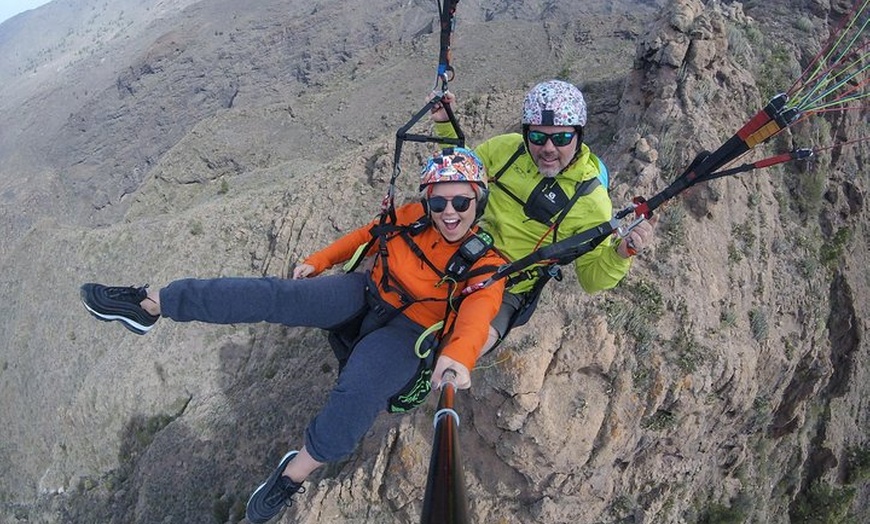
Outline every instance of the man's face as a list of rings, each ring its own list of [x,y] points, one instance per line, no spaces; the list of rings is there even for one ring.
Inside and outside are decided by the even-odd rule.
[[[570,126],[541,126],[533,125],[529,127],[528,140],[529,152],[542,175],[546,177],[554,177],[568,165],[574,156],[577,145],[577,137],[575,128]],[[566,133],[573,134],[568,142],[563,142],[569,137]],[[556,143],[564,144],[559,147]]]

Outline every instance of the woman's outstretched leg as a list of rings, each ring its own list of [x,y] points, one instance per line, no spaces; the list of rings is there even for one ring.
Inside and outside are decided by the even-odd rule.
[[[366,292],[367,278],[364,274],[352,273],[295,280],[272,278],[246,278],[186,279],[174,281],[159,291],[145,287],[113,287],[91,283],[81,286],[81,300],[89,312],[100,320],[121,322],[126,328],[138,334],[143,334],[149,331],[161,316],[180,322],[194,321],[221,324],[267,322],[291,326],[329,328],[339,325],[358,314],[366,307]]]

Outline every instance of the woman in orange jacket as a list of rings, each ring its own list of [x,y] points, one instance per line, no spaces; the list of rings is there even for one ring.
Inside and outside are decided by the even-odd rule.
[[[85,284],[80,293],[87,311],[103,321],[119,321],[128,329],[141,335],[150,330],[161,316],[177,321],[220,323],[267,322],[336,330],[352,325],[355,332],[347,358],[327,402],[306,429],[303,448],[288,452],[265,482],[255,490],[247,504],[248,521],[265,523],[279,513],[295,493],[305,491],[301,484],[316,468],[349,455],[385,407],[395,412],[409,409],[423,401],[431,383],[440,384],[445,370],[453,370],[457,388],[470,387],[470,373],[488,336],[488,327],[500,307],[503,290],[503,280],[463,297],[461,290],[487,279],[505,261],[491,249],[491,238],[475,226],[487,201],[486,174],[482,163],[470,149],[448,148],[430,157],[421,171],[421,200],[395,209],[395,222],[383,223],[377,220],[342,237],[324,249],[310,256],[293,270],[293,279],[255,278],[182,279],[158,290]],[[363,254],[374,258],[371,271],[312,277],[353,257],[365,245]]]

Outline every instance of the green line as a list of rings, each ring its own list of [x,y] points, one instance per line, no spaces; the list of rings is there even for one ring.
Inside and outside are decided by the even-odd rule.
[[[852,74],[845,77],[835,83],[834,85],[811,100],[807,100],[805,96],[803,101],[804,103],[798,107],[802,109],[811,109],[817,107],[816,103],[820,101],[855,78],[862,73],[870,69],[870,64],[868,64]],[[836,79],[831,78],[827,83]]]
[[[863,35],[870,19],[864,21],[860,28],[851,38],[848,44],[844,46],[838,57],[834,60],[830,60],[854,25],[863,13],[870,0],[865,0],[865,2],[840,32],[836,40],[823,57],[817,64],[815,69],[794,94],[801,99],[793,106],[803,108],[810,107],[809,100],[820,90],[829,83],[829,76],[852,48],[859,37]],[[830,63],[826,74],[820,74],[822,67]],[[805,89],[814,81],[814,86],[807,90]],[[867,56],[866,52],[858,61]],[[843,73],[841,69],[837,74]],[[846,69],[851,67],[851,63]]]
[[[833,107],[865,98],[870,96],[870,93],[864,93],[862,94],[856,94],[855,96],[844,98],[829,102],[825,104],[814,106],[810,111],[817,111]],[[843,108],[844,110],[849,108]]]

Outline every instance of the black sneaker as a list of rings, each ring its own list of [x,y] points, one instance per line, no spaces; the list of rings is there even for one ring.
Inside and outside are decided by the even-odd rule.
[[[159,318],[159,316],[151,315],[140,306],[140,302],[145,299],[147,295],[146,286],[140,287],[110,287],[93,283],[88,283],[81,286],[80,296],[85,307],[95,317],[104,321],[118,320],[130,331],[142,335],[148,332]]]
[[[264,483],[259,486],[252,494],[247,503],[246,512],[247,520],[255,524],[261,524],[265,523],[277,515],[284,508],[292,505],[291,497],[296,493],[304,493],[305,489],[301,483],[297,483],[282,475],[286,466],[298,452],[290,451],[283,457],[278,466]]]

